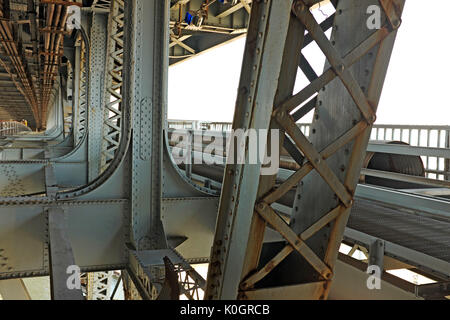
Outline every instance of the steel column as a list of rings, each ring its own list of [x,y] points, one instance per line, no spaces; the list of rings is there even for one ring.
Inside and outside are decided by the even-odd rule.
[[[71,266],[76,266],[71,244],[68,238],[67,217],[63,209],[55,208],[49,208],[48,213],[49,243],[49,248],[51,291],[52,300],[83,300],[83,296],[81,290],[81,286],[79,289],[69,288],[68,283],[69,274],[67,272]]]
[[[245,185],[248,180],[254,185],[253,177],[243,176],[239,183],[228,181],[237,169],[229,165],[226,169],[220,209],[208,280],[207,298],[234,298],[236,287],[230,289],[227,274],[239,274],[245,278],[241,285],[241,298],[257,297],[261,288],[289,286],[310,283],[312,286],[297,286],[298,297],[326,298],[344,229],[347,221],[369,137],[395,36],[404,2],[400,1],[381,2],[386,13],[382,30],[373,31],[366,27],[365,9],[378,1],[364,1],[357,4],[353,1],[341,0],[338,5],[331,42],[327,38],[303,1],[295,1],[292,10],[308,31],[311,38],[315,40],[328,59],[327,70],[296,95],[286,96],[273,112],[273,117],[286,132],[308,161],[278,188],[273,190],[263,184],[265,179],[260,180],[263,198],[257,200],[255,208],[260,217],[253,217],[252,229],[246,229],[250,219],[243,213],[235,215],[232,205],[239,209],[246,207],[239,202],[240,188],[245,186],[246,204],[254,202],[253,187]],[[319,91],[310,142],[297,126],[290,113]],[[260,270],[255,272],[261,250],[264,222],[257,222],[261,218],[284,237],[288,244],[280,243],[265,252]],[[298,184],[290,226],[269,206]],[[249,244],[245,235],[253,241],[247,249],[247,259],[251,262],[243,274],[236,268],[241,268],[242,252],[232,247],[235,242],[241,247]],[[286,76],[280,76],[279,94],[283,95],[283,82]],[[244,123],[240,125],[235,119],[234,128],[248,128]],[[233,254],[233,265],[228,265],[226,259]],[[244,173],[252,166],[246,165],[242,169]],[[238,102],[237,110],[246,111]],[[247,207],[246,215],[253,210]],[[252,19],[249,30],[250,39],[252,23]],[[223,294],[224,286],[228,291]],[[227,279],[222,284],[221,278]],[[273,50],[266,46],[265,50]],[[297,64],[292,72],[296,72]]]
[[[92,13],[92,23],[90,36],[89,73],[89,99],[88,106],[89,110],[88,117],[89,132],[88,141],[89,177],[89,181],[93,181],[100,174],[101,156],[101,148],[103,132],[104,110],[104,79],[106,63],[106,57],[107,39],[108,31],[107,27],[108,23],[108,16],[103,14]]]
[[[131,188],[132,206],[132,242],[138,250],[167,248],[167,244],[161,220],[162,174],[163,136],[163,121],[167,103],[168,61],[168,24],[169,14],[168,1],[145,0],[134,0],[126,3],[127,30],[131,40],[126,46],[131,53],[125,69],[130,75],[127,85],[128,103],[131,103],[133,112],[132,165],[132,184]]]
[[[265,129],[269,128],[282,62],[283,52],[289,25],[292,1],[265,1],[253,3],[238,93],[235,117],[233,123],[233,129]],[[241,280],[245,261],[245,256],[249,243],[249,238],[256,235],[249,234],[251,227],[255,201],[257,197],[261,168],[260,164],[227,164],[225,171],[225,175],[216,230],[211,257],[211,262],[208,274],[206,299],[237,299],[239,284]],[[249,159],[249,151],[245,150],[245,160]],[[258,146],[263,149],[267,146]]]

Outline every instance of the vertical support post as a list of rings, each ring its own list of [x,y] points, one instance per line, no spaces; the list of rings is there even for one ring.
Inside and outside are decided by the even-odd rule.
[[[269,129],[282,61],[291,12],[292,1],[268,1],[254,1],[249,25],[236,106],[236,112],[233,124],[233,129]],[[236,299],[243,272],[244,261],[250,238],[256,236],[250,233],[255,202],[257,197],[261,168],[261,164],[259,160],[257,164],[227,164],[225,174],[217,222],[205,295],[206,299]],[[245,158],[248,163],[249,157],[248,148],[245,152]],[[262,144],[258,147],[265,150],[266,146]]]
[[[50,163],[44,168],[45,176],[45,181],[46,191],[47,197],[51,198],[55,198],[56,194],[58,191],[58,187],[54,171],[54,166]]]
[[[81,65],[81,42],[76,44],[75,49],[75,59],[73,83],[73,87],[74,89],[72,97],[73,97],[73,120],[72,127],[74,146],[76,146],[81,139],[79,117],[80,107],[80,90],[81,70],[82,72]]]
[[[103,87],[106,62],[107,35],[108,15],[97,13],[93,13],[92,18],[92,24],[91,28],[89,65],[90,69],[89,76],[89,90],[90,90],[88,106],[89,110],[88,120],[89,124],[88,151],[88,161],[89,181],[93,181],[100,174],[101,156],[101,147],[103,130],[104,100]]]
[[[305,29],[299,20],[291,13],[286,41],[286,45],[284,49],[282,62],[278,84],[277,92],[274,102],[274,110],[285,101],[290,98],[294,89],[297,76],[298,67],[301,56],[301,52],[303,44]],[[249,240],[242,276],[245,277],[253,271],[257,269],[260,260],[261,252],[263,248],[263,243],[266,224],[260,215],[256,214],[253,217],[250,233],[252,235]],[[272,190],[275,186],[277,176],[263,175],[259,181],[259,188],[257,198],[259,199]],[[281,152],[281,146],[283,146],[285,141],[285,132],[273,118],[270,125],[271,130],[275,129],[279,131],[279,155]],[[268,144],[270,143],[270,139],[268,139]]]
[[[51,287],[51,294],[52,300],[84,300],[81,287],[73,289],[68,287],[68,279],[70,275],[67,272],[71,266],[76,266],[75,260],[70,242],[68,238],[67,216],[63,209],[59,208],[51,208],[47,210],[48,218],[49,246],[50,275]]]
[[[446,174],[445,175],[445,179],[448,181],[450,181],[450,159],[445,159],[445,170]],[[446,130],[446,138],[445,147],[448,149],[450,149],[450,130]]]
[[[132,165],[131,210],[132,224],[131,240],[137,250],[162,249],[168,247],[161,219],[162,176],[163,132],[164,117],[167,107],[168,74],[169,14],[169,0],[130,0],[125,3],[125,9],[126,47],[129,53],[125,59],[124,72],[127,76],[124,86],[125,90],[126,103],[131,103],[133,112]]]
[[[186,175],[188,178],[192,178],[192,172],[194,152],[194,133],[193,129],[187,131],[188,139],[187,138],[186,154],[185,159],[186,157],[185,164],[185,171]]]
[[[385,243],[383,240],[377,239],[371,243],[369,249],[369,266],[379,266],[381,273],[384,269],[384,261]]]

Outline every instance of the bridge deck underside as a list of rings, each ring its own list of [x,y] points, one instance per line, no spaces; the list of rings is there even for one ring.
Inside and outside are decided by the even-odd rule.
[[[15,69],[10,65],[8,56],[0,55],[0,59],[2,63],[0,63],[0,120],[20,120],[25,119],[30,123],[34,121],[31,109],[28,103],[25,99],[23,95],[18,89],[5,67],[11,72]]]

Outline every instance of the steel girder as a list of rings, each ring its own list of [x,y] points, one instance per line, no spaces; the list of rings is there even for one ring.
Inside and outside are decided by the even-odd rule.
[[[275,189],[275,180],[260,176],[257,170],[247,176],[252,165],[236,166],[227,164],[215,237],[211,258],[206,297],[210,299],[259,298],[268,297],[268,292],[281,292],[288,287],[292,289],[291,298],[323,299],[327,297],[335,263],[350,209],[369,138],[395,37],[403,7],[405,1],[360,1],[340,0],[336,9],[332,37],[329,41],[309,11],[310,4],[296,0],[291,11],[289,6],[283,16],[276,16],[276,23],[282,20],[299,19],[326,56],[328,63],[323,74],[315,79],[300,92],[287,98],[281,103],[277,103],[274,89],[269,97],[265,89],[262,97],[267,99],[254,111],[245,108],[261,98],[243,88],[251,88],[248,77],[259,68],[258,64],[244,59],[238,103],[233,128],[249,128],[242,120],[246,113],[263,112],[261,106],[274,105],[274,109],[265,110],[265,117],[272,116],[277,126],[285,130],[306,159],[302,167],[286,181]],[[307,139],[296,125],[291,113],[313,96],[318,91],[311,142]],[[257,29],[262,20],[258,15],[265,14],[269,22],[276,11],[262,12],[266,9],[273,10],[268,3],[254,3],[245,53],[247,60],[254,54],[255,39],[261,30]],[[290,226],[269,206],[298,184]],[[380,5],[384,8],[382,29],[374,31],[367,28],[365,13],[368,5]],[[278,39],[270,39],[270,26],[267,30],[265,49],[273,52],[273,46],[281,47],[279,38],[287,39],[299,29],[278,26]],[[285,242],[263,246],[263,237],[266,224],[270,225],[282,235]],[[282,66],[272,75],[280,76],[278,94],[284,95],[284,89],[291,85],[282,74]],[[252,125],[259,128],[269,128],[267,118],[262,117],[253,121]],[[266,83],[271,78],[264,74],[264,65],[254,83]],[[281,52],[265,64],[279,68]],[[292,41],[286,42],[288,46],[285,52],[287,59]],[[254,66],[254,71],[246,70],[246,66]],[[295,74],[297,68],[293,68],[290,74]],[[246,198],[244,205],[239,199]],[[259,194],[255,188],[259,183]]]
[[[80,288],[77,290],[70,290],[67,285],[67,271],[69,267],[75,265],[75,261],[70,241],[68,240],[67,217],[63,209],[59,208],[51,208],[47,210],[48,220],[48,228],[49,244],[48,248],[49,258],[49,266],[51,277],[51,294],[53,300],[82,300],[83,296]]]
[[[89,110],[88,115],[88,147],[89,169],[89,181],[92,181],[100,175],[102,148],[102,140],[104,116],[105,112],[104,107],[105,98],[104,86],[107,49],[108,21],[108,15],[93,12],[92,17],[92,24],[90,32],[89,77],[89,85],[88,106]]]
[[[261,164],[257,165],[235,165],[231,164],[226,166],[218,219],[211,257],[206,294],[206,299],[236,299],[242,274],[247,267],[246,261],[258,256],[258,248],[247,249],[250,239],[249,235],[258,238],[261,245],[263,240],[259,235],[263,236],[263,232],[257,233],[255,229],[260,222],[257,216],[253,217],[253,207],[255,202],[260,195],[259,183],[268,178],[260,179]],[[277,89],[278,79],[283,77],[281,71],[289,61],[283,59],[283,51],[288,42],[287,38],[288,30],[292,31],[290,23],[292,1],[285,1],[280,4],[271,1],[254,3],[247,38],[237,102],[237,110],[233,124],[234,129],[242,128],[246,129],[251,128],[260,129],[269,128]],[[293,69],[298,70],[295,63]]]
[[[187,286],[183,287],[188,296],[192,297],[203,280],[181,257],[177,258],[167,250],[168,244],[161,217],[163,186],[162,177],[165,145],[163,125],[167,108],[168,55],[168,31],[166,27],[169,21],[168,10],[169,1],[134,0],[127,3],[125,10],[125,17],[130,23],[125,26],[125,46],[130,50],[124,61],[125,78],[124,89],[125,102],[133,112],[133,134],[130,147],[131,156],[131,184],[130,188],[131,210],[131,226],[130,242],[133,249],[129,253],[128,269],[124,281],[127,296],[136,296],[131,289],[136,288],[143,299],[161,299],[178,298],[175,292],[179,290],[179,286],[176,273],[185,272],[198,284],[193,287],[186,281]],[[162,259],[165,266],[165,277],[162,273]],[[151,29],[151,34],[146,33],[146,40],[143,33]],[[153,63],[146,63],[146,59],[150,59]],[[176,272],[174,265],[180,266]]]
[[[89,184],[81,183],[82,187],[40,197],[10,198],[1,200],[0,210],[6,222],[0,235],[2,239],[0,248],[9,261],[0,274],[0,278],[14,278],[48,274],[48,242],[45,224],[46,210],[50,207],[65,208],[69,220],[68,231],[76,262],[86,271],[121,269],[128,268],[129,273],[147,297],[152,297],[154,286],[146,286],[153,281],[148,263],[132,258],[148,253],[153,249],[166,246],[161,239],[164,234],[159,215],[163,212],[162,220],[171,221],[179,220],[179,207],[190,201],[192,214],[205,219],[205,225],[214,224],[214,219],[198,213],[206,203],[215,209],[215,199],[209,199],[207,190],[196,187],[174,168],[167,147],[163,143],[162,124],[164,119],[167,72],[164,61],[165,54],[155,56],[155,60],[162,59],[157,66],[146,64],[142,57],[152,56],[149,52],[155,49],[151,40],[142,50],[138,50],[142,29],[148,23],[140,18],[148,14],[155,19],[163,19],[163,15],[154,15],[154,10],[162,10],[163,4],[156,5],[153,1],[134,0],[128,8],[128,15],[136,19],[127,35],[135,58],[141,58],[132,68],[128,62],[124,86],[128,99],[123,104],[120,132],[122,139],[116,150],[116,155],[104,172]],[[288,89],[292,84],[293,74],[288,72],[290,66],[282,60],[283,55],[295,58],[300,52],[283,47],[287,39],[303,28],[292,15],[290,5],[272,6],[272,2],[256,5],[254,27],[249,35],[258,40],[259,32],[266,34],[260,41],[264,41],[264,50],[247,53],[246,62],[241,82],[248,83],[247,88],[251,88],[251,75],[259,74],[257,84],[259,94],[264,91],[266,96],[252,95],[245,108],[254,108],[255,101],[263,106],[254,116],[258,127],[284,127],[286,117],[270,118],[274,101],[283,102],[290,94]],[[253,242],[248,231],[263,227],[266,219],[280,228],[284,236],[293,242],[297,236],[283,226],[277,218],[263,209],[254,214],[253,204],[271,188],[271,179],[259,184],[259,169],[243,167],[239,174],[245,175],[253,193],[253,201],[239,208],[235,217],[247,222],[239,226],[249,229],[234,232],[236,236]],[[223,294],[210,287],[213,297],[236,297],[241,280],[257,267],[259,255],[246,255],[247,246],[240,252],[237,267],[248,272],[238,272],[233,280],[232,268],[219,269],[227,272],[227,288]],[[168,49],[161,40],[168,40],[168,34],[156,29],[153,36],[160,53]],[[301,141],[300,148],[308,159],[314,151],[301,148],[306,146],[298,133],[285,129],[291,135],[300,137],[295,142]],[[178,235],[179,231],[174,229],[175,223],[171,222],[165,225],[169,243],[178,239],[171,239],[170,234]],[[235,120],[238,127],[249,128],[250,121],[243,113]],[[313,282],[305,292],[313,288],[314,294],[306,297],[320,297],[323,293],[319,285]],[[188,241],[199,242],[194,237],[186,240],[186,253],[195,259],[203,250],[189,252]],[[340,214],[334,211],[318,224],[331,221]],[[40,170],[26,168],[44,176],[46,163],[40,163]],[[284,72],[290,80],[277,84],[278,76]],[[389,41],[393,40],[393,33],[387,28],[382,30]],[[93,143],[101,143],[101,131],[93,135]],[[198,231],[198,225],[192,224],[187,232],[193,235]],[[306,164],[306,170],[324,170],[324,168]],[[231,178],[225,180],[226,188],[233,189],[234,185]],[[143,197],[143,192],[151,186],[152,197]],[[104,86],[89,91],[98,97]],[[100,116],[96,123],[102,128],[104,119]],[[130,251],[126,244],[131,241],[136,246]],[[257,289],[247,293],[259,298]],[[62,163],[61,170],[69,169],[68,163]],[[383,75],[376,74],[377,82],[382,82]],[[240,96],[248,98],[249,93],[242,90]],[[389,53],[391,48],[388,41],[384,50]],[[210,275],[210,279],[221,277],[220,273]],[[58,176],[58,162],[55,162],[55,176]],[[235,254],[236,244],[232,245],[230,254]],[[296,294],[305,287],[293,287]],[[27,255],[19,256],[18,246]],[[344,72],[334,65],[334,73]],[[152,89],[144,93],[140,85]],[[229,176],[236,177],[239,171],[232,171]],[[340,242],[339,235],[329,238]],[[152,141],[146,144],[145,137],[151,137]],[[225,195],[221,202],[232,200]],[[345,200],[345,192],[337,192]],[[213,251],[213,260],[217,258],[217,251]],[[280,37],[280,28],[287,37]],[[161,202],[161,196],[171,198]],[[315,82],[323,85],[323,78]],[[288,246],[285,252],[295,250]],[[16,230],[17,234],[11,234],[9,230]],[[79,147],[78,152],[82,154],[84,149]],[[105,109],[99,107],[101,116]],[[132,186],[127,185],[131,176]],[[262,248],[262,241],[255,246]],[[105,74],[105,66],[99,74]],[[146,71],[138,69],[145,65]],[[258,72],[251,71],[255,65]],[[51,183],[42,187],[53,187]],[[355,158],[362,152],[355,152]],[[225,211],[223,203],[220,212]],[[300,97],[293,96],[294,102]],[[98,105],[105,106],[104,100]],[[381,61],[382,67],[388,63]],[[239,190],[247,189],[239,185]],[[279,96],[274,95],[278,88]],[[219,288],[225,284],[220,281]],[[345,79],[347,75],[339,75]]]

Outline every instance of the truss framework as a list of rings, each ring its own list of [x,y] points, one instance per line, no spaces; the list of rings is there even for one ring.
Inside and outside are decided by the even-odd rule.
[[[76,101],[75,108],[75,118],[73,131],[74,133],[74,144],[78,145],[81,141],[86,132],[87,126],[87,95],[88,91],[87,84],[87,66],[86,47],[86,43],[81,39],[78,47],[77,45],[76,60],[76,67],[77,71],[75,75],[75,85],[77,98],[76,96],[75,101]]]
[[[115,153],[119,147],[121,136],[121,122],[122,114],[121,110],[123,78],[122,77],[123,66],[124,34],[124,0],[113,0],[111,3],[108,26],[108,43],[105,82],[105,97],[103,141],[102,147],[101,172],[105,170],[107,165],[114,159]]]
[[[296,96],[285,87],[291,87],[291,83],[280,89],[275,100],[275,110],[271,113],[270,121],[272,128],[281,128],[291,142],[291,152],[301,156],[296,158],[301,167],[288,181],[277,187],[268,179],[261,179],[265,183],[259,190],[253,215],[256,228],[269,225],[283,236],[286,242],[284,248],[268,263],[263,265],[253,264],[251,255],[246,256],[246,267],[250,271],[245,273],[239,285],[241,299],[269,297],[268,290],[256,288],[262,280],[273,274],[276,268],[295,252],[300,253],[312,267],[320,280],[296,286],[291,286],[285,291],[291,294],[296,294],[300,291],[307,292],[303,297],[309,298],[314,297],[325,298],[333,272],[333,256],[336,252],[336,245],[340,243],[340,229],[345,223],[345,217],[352,204],[354,186],[351,181],[358,175],[355,170],[347,173],[343,183],[326,160],[330,159],[350,143],[355,143],[349,160],[357,163],[367,137],[366,133],[373,123],[376,100],[369,86],[367,96],[348,69],[371,49],[381,46],[399,25],[399,17],[392,13],[402,5],[403,1],[391,1],[395,4],[392,8],[389,1],[382,1],[383,6],[388,14],[389,24],[373,34],[342,57],[330,45],[320,29],[325,29],[325,22],[319,26],[302,6],[295,6],[293,11],[298,18],[292,18],[291,24],[300,30],[309,29],[309,33],[303,40],[303,46],[314,39],[319,44],[331,63],[331,67],[321,76],[314,74],[308,62],[300,52],[291,52],[292,56],[301,54],[300,66],[310,79],[311,84]],[[306,104],[309,91],[311,96],[334,79],[342,81],[354,101],[361,118],[352,127],[325,148],[320,148],[312,144],[295,126],[295,121],[312,109],[321,102],[317,98]],[[301,232],[295,230],[273,211],[270,205],[285,193],[304,181],[305,176],[312,173],[317,173],[335,194],[339,204]],[[133,165],[134,193],[147,192],[146,186],[136,184],[142,176],[140,173],[148,169],[152,153],[142,136],[133,141],[135,149],[132,156],[145,161],[142,166]],[[191,267],[180,264],[177,268],[182,291],[190,298],[198,298],[203,280],[197,276]],[[326,255],[322,257],[306,242],[334,222]],[[148,110],[161,105],[159,100],[152,104],[145,96],[144,89],[149,87],[148,83],[138,93],[143,95],[145,99],[138,99],[134,102],[145,104],[133,109],[147,116]],[[217,277],[221,273],[220,258],[213,261],[212,268],[218,274],[211,274],[211,278]],[[250,248],[259,255],[258,246],[262,246],[262,239],[253,238]],[[282,66],[282,74],[286,71],[290,78],[294,78],[286,70],[293,66],[297,67],[297,59],[287,60],[290,64]],[[150,285],[152,280],[142,273],[139,281],[147,285],[145,289],[153,289]],[[143,228],[135,238],[138,245],[142,235],[155,234]],[[160,127],[155,125],[154,131],[148,130],[144,137],[149,137],[153,133],[162,131]],[[137,208],[134,212],[136,221],[141,222],[147,217],[139,218],[138,213],[144,211]],[[145,238],[141,248],[152,247],[152,243]],[[213,259],[227,251],[213,250]],[[138,59],[142,60],[146,55],[139,51]],[[28,201],[42,202],[48,199],[33,199]],[[126,212],[125,206],[119,208],[118,212]],[[155,118],[152,122],[161,124],[160,119]],[[156,174],[161,166],[154,164]],[[301,40],[293,48],[302,47]],[[163,92],[156,84],[155,92]],[[142,130],[142,122],[134,127]],[[150,223],[151,228],[157,223],[156,219]],[[289,39],[293,38],[294,33],[288,32]],[[155,75],[165,68],[155,69]],[[135,204],[143,199],[133,198]],[[73,202],[72,206],[77,207],[81,204]],[[79,196],[78,190],[74,190],[75,195]],[[291,49],[285,47],[285,54]],[[122,238],[129,239],[126,233]],[[62,205],[62,202],[56,203],[53,205]],[[153,212],[159,213],[158,207]],[[214,249],[221,249],[218,244]],[[138,46],[142,44],[139,37]],[[104,111],[105,103],[100,110]],[[271,294],[278,291],[272,289]],[[263,14],[261,9],[257,14]],[[256,96],[250,96],[250,101]],[[155,144],[160,149],[157,140]],[[152,182],[152,187],[158,183]],[[302,27],[298,28],[301,20]],[[145,169],[138,172],[140,167]],[[145,224],[135,223],[140,226]],[[259,235],[264,233],[264,229]]]
[[[111,271],[107,272],[96,272],[87,274],[87,300],[110,300],[111,298],[113,288],[111,286],[114,275],[114,272]]]
[[[274,110],[271,116],[271,129],[279,128],[291,139],[297,150],[291,151],[293,158],[299,151],[305,159],[300,168],[289,179],[279,186],[275,186],[275,179],[260,177],[260,185],[252,219],[244,262],[242,278],[239,288],[239,298],[243,299],[268,297],[267,289],[254,288],[260,281],[265,278],[293,252],[298,252],[317,274],[308,281],[294,286],[297,296],[308,298],[323,299],[327,297],[340,244],[348,216],[353,203],[354,193],[372,126],[376,118],[377,97],[376,88],[383,79],[383,74],[376,74],[378,65],[374,67],[375,73],[366,94],[349,68],[372,49],[382,50],[385,39],[400,26],[400,17],[404,2],[393,0],[381,0],[381,4],[388,21],[381,29],[375,31],[346,55],[341,56],[313,16],[304,1],[294,1],[291,19],[299,19],[301,26],[293,27],[297,23],[291,20],[286,42],[286,46],[295,46],[289,39],[295,31],[306,29],[309,35],[303,41],[314,40],[326,57],[330,66],[320,77],[307,71],[313,70],[303,54],[300,65],[310,81],[309,85],[293,96],[291,91],[281,103],[275,102]],[[361,120],[353,122],[353,126],[322,150],[317,150],[295,123],[318,104],[305,103],[335,78],[339,78],[349,93],[361,116]],[[298,234],[270,206],[295,187],[302,184],[305,177],[315,171],[332,191],[339,204],[308,226],[304,226],[304,231]],[[224,272],[223,266],[232,249],[226,246],[230,232],[223,230],[232,228],[229,221],[224,225],[220,215],[229,214],[222,200],[213,252],[211,257],[212,265],[208,278],[207,299],[224,298],[223,285],[220,279]],[[265,226],[269,225],[281,235],[286,242],[285,247],[263,265],[259,265]],[[326,161],[345,147],[349,154],[347,169],[343,181],[336,176],[335,170]],[[324,255],[320,255],[307,244],[307,240],[315,236],[326,227],[331,228]],[[280,78],[291,77],[295,72],[282,65]],[[232,202],[239,197],[239,186],[230,186],[225,179],[224,189],[233,188],[236,195],[231,198]],[[283,93],[282,80],[279,81],[278,100]],[[285,58],[297,61],[294,54],[286,57],[289,49],[285,49]],[[254,30],[249,28],[249,38],[252,38]],[[337,14],[341,13],[343,7],[337,7]],[[338,115],[335,120],[343,120]],[[226,171],[233,170],[228,165]],[[315,133],[325,135],[323,131]],[[299,294],[309,292],[305,295]]]

